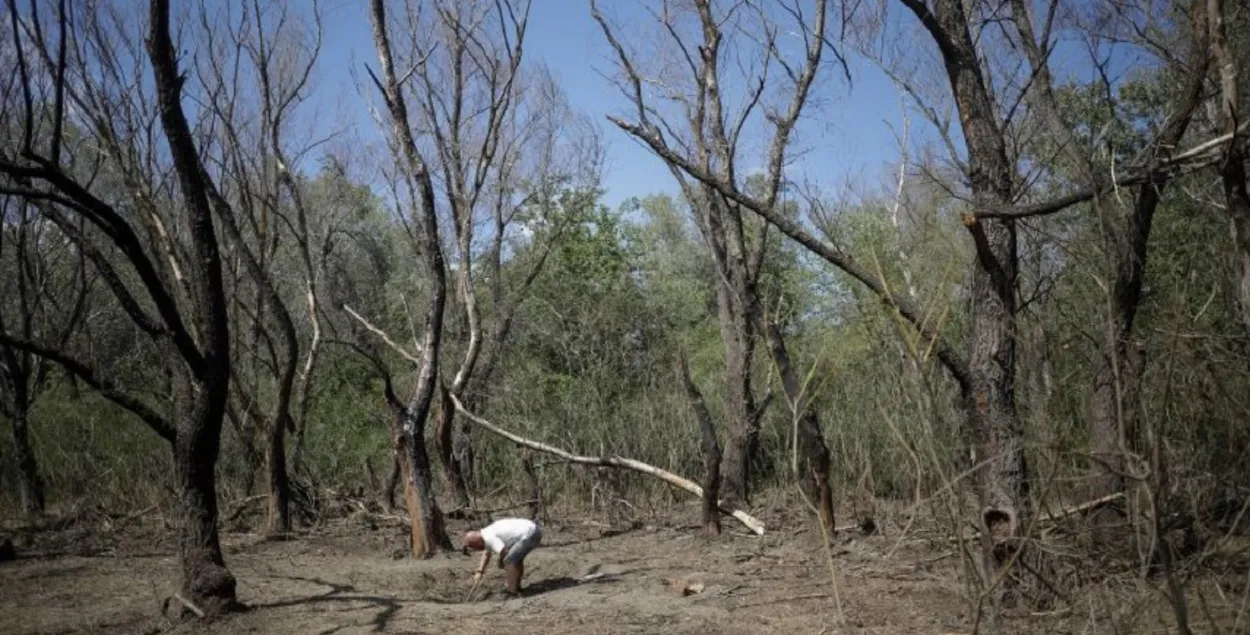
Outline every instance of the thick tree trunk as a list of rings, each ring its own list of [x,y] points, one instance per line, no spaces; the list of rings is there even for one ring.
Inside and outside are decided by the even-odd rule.
[[[422,426],[414,426],[406,412],[398,413],[398,425],[395,431],[395,445],[404,491],[404,498],[410,518],[410,545],[412,557],[419,559],[428,558],[440,550],[451,550],[452,546],[444,525],[442,513],[435,500],[432,489],[432,475],[423,437],[418,431]]]
[[[210,616],[238,608],[236,580],[225,564],[219,541],[215,473],[227,388],[227,377],[223,372],[216,379],[198,383],[192,389],[190,380],[179,381],[185,386],[178,396],[177,412],[179,416],[173,450],[175,481],[177,495],[175,513],[177,528],[178,551],[182,572],[182,595]]]
[[[752,416],[753,398],[750,373],[752,341],[739,303],[733,301],[734,292],[728,288],[728,280],[722,279],[717,290],[718,313],[725,359],[725,388],[724,405],[728,434],[726,446],[719,471],[723,477],[723,493],[725,500],[734,505],[745,505],[749,500],[753,464],[758,453],[758,426]]]
[[[38,464],[30,441],[29,430],[29,405],[23,396],[15,395],[11,420],[11,429],[15,462],[18,468],[17,481],[20,505],[23,511],[28,514],[41,514],[45,509],[45,495],[43,481],[38,468]]]
[[[999,581],[1012,556],[1024,543],[1021,534],[1029,525],[1031,515],[1030,484],[1023,432],[1016,405],[1016,292],[1019,261],[1016,225],[1012,219],[978,219],[972,214],[963,219],[976,247],[971,269],[971,315],[968,366],[962,387],[968,434],[974,449],[975,482],[981,508],[982,580]],[[968,150],[967,173],[975,211],[1008,205],[1013,201],[1015,172],[974,44],[964,4],[959,0],[936,0],[931,9],[916,0],[903,0],[938,44]],[[1004,585],[1000,584],[991,596],[990,627],[992,631]]]
[[[267,433],[266,462],[268,476],[268,496],[269,502],[266,526],[266,533],[272,537],[288,533],[292,530],[290,508],[291,504],[291,492],[288,474],[285,444],[285,434],[287,426],[281,418],[276,418],[269,422]]]
[[[697,225],[707,241],[717,269],[716,297],[718,318],[725,361],[724,409],[728,436],[720,467],[722,493],[726,501],[736,505],[746,505],[749,500],[753,468],[758,454],[759,420],[756,416],[751,372],[753,363],[756,331],[752,312],[758,303],[754,281],[758,273],[750,271],[747,265],[743,240],[741,212],[727,205],[711,187],[685,189],[687,199],[694,208]]]
[[[975,437],[976,463],[982,465],[976,471],[976,479],[984,513],[986,561],[1002,565],[1001,541],[1013,539],[1028,523],[1029,497],[1029,476],[1023,437],[1015,401],[1015,329],[1014,268],[1016,253],[1016,230],[1008,221],[984,223],[984,243],[989,246],[999,267],[993,273],[981,264],[974,265],[973,282],[973,301],[975,306],[970,335],[972,350],[969,360],[970,394],[966,395],[970,432]]]

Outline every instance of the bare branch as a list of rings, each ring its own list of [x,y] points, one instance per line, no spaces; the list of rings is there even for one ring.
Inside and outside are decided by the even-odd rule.
[[[598,457],[578,455],[544,443],[528,439],[497,426],[467,410],[453,393],[450,397],[457,411],[475,424],[518,445],[549,454],[571,463],[628,469],[653,476],[699,497],[703,497],[703,489],[694,482],[667,471],[636,460],[617,456]],[[722,501],[720,508],[722,513],[733,516],[757,535],[763,535],[765,530],[763,523],[742,511],[727,508]]]
[[[392,339],[385,331],[371,323],[348,305],[343,305],[343,309],[369,331],[377,336],[393,350],[416,367],[420,367],[423,361],[412,353],[406,350]]]
[[[36,343],[11,337],[0,330],[0,344],[31,353],[47,359],[59,365],[77,377],[105,398],[136,415],[165,440],[173,442],[175,435],[173,426],[166,418],[153,410],[137,398],[119,389],[111,382],[103,378],[84,363],[61,352]]]

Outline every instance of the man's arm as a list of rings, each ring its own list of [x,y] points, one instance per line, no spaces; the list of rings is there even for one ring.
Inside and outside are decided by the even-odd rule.
[[[475,578],[481,577],[484,573],[490,561],[493,552],[489,549],[485,549],[482,555],[480,563],[474,575]],[[500,560],[502,563],[502,558]]]

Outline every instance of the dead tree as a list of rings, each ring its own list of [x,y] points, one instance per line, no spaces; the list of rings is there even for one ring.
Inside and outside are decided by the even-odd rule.
[[[394,445],[399,456],[406,501],[411,520],[411,549],[413,557],[422,558],[451,547],[432,488],[431,469],[424,436],[424,431],[438,381],[438,368],[446,301],[446,273],[439,230],[433,183],[429,166],[416,144],[407,104],[394,64],[385,7],[383,0],[372,0],[370,9],[374,40],[382,73],[381,79],[369,71],[384,100],[391,129],[389,141],[398,164],[416,229],[414,242],[430,284],[429,305],[424,322],[421,346],[416,363],[418,374],[413,394],[404,404],[392,394],[387,397],[394,410],[391,427]]]
[[[0,208],[0,249],[0,299],[0,330],[24,341],[47,342],[57,350],[68,350],[88,308],[92,280],[84,261],[72,262],[68,241],[46,217],[37,213],[36,206],[23,199],[6,197]],[[22,511],[37,515],[44,511],[46,502],[44,483],[30,439],[31,408],[48,384],[51,361],[19,347],[0,344],[0,415],[9,420],[17,478],[18,496]]]
[[[765,225],[750,233],[743,212],[781,216],[777,204],[784,179],[783,170],[792,135],[826,51],[826,1],[817,2],[811,14],[787,7],[794,24],[780,25],[763,3],[740,3],[719,16],[711,1],[694,1],[693,11],[666,4],[656,20],[681,73],[676,77],[649,78],[642,62],[592,0],[592,11],[616,57],[622,91],[629,100],[634,120],[609,117],[617,126],[641,141],[664,160],[679,183],[717,262],[719,276],[718,305],[726,354],[727,407],[732,423],[723,469],[729,496],[745,496],[761,408],[755,403],[750,384],[751,358],[756,334],[763,334],[781,379],[794,424],[793,475],[827,529],[834,529],[833,499],[829,479],[831,460],[818,415],[792,363],[779,328],[760,302],[757,283],[764,252]],[[747,187],[739,143],[744,127],[769,121],[773,135],[766,147],[765,172],[754,189]],[[733,47],[733,55],[750,54],[754,73],[746,79],[742,107],[732,112],[724,67]],[[776,44],[782,30],[796,30],[804,43],[796,59],[787,59]],[[743,43],[749,38],[727,39],[729,23],[735,32],[753,34],[757,48]],[[676,113],[666,116],[654,101],[675,104]],[[644,86],[666,86],[657,96]]]
[[[289,164],[289,156],[303,156],[314,141],[305,139],[297,145],[289,125],[306,99],[305,90],[319,55],[322,36],[320,6],[313,2],[308,35],[301,32],[302,22],[291,16],[288,4],[252,2],[217,11],[202,7],[198,15],[205,52],[196,74],[208,90],[207,108],[218,131],[223,185],[236,213],[220,218],[227,237],[237,330],[248,335],[234,339],[241,351],[232,388],[241,414],[264,429],[265,464],[269,492],[268,533],[281,534],[291,531],[291,492],[286,434],[303,430],[311,399],[312,383],[322,343],[317,279],[333,249],[333,226],[318,232]],[[305,284],[303,298],[284,297],[278,290],[283,281],[279,273],[289,264],[279,261],[278,248],[294,239]],[[296,312],[302,312],[311,332],[305,351],[296,330]],[[270,404],[262,403],[261,381],[275,386]],[[240,77],[250,77],[255,84],[248,86]]]
[[[472,478],[474,454],[467,424],[457,424],[449,399],[451,394],[480,406],[501,350],[507,341],[516,310],[544,264],[546,251],[561,232],[554,232],[520,284],[502,293],[501,260],[505,241],[519,210],[541,197],[552,182],[571,181],[582,185],[593,172],[573,164],[579,159],[595,166],[601,159],[588,152],[576,152],[564,138],[575,121],[551,76],[522,66],[530,7],[530,0],[406,2],[402,29],[394,29],[413,71],[400,88],[411,101],[413,122],[423,133],[416,141],[429,158],[429,169],[445,204],[454,236],[454,257],[449,259],[457,291],[450,299],[446,355],[459,355],[459,363],[441,372],[435,436],[446,479],[459,507],[470,508],[468,483]],[[491,309],[484,318],[478,289],[482,270],[489,276]],[[479,236],[476,227],[483,223],[488,231]],[[484,238],[486,249],[477,247]]]
[[[172,445],[178,553],[182,571],[181,595],[206,615],[237,607],[235,578],[226,567],[219,542],[215,468],[229,388],[230,336],[220,248],[214,224],[215,213],[228,205],[207,172],[180,102],[186,77],[180,70],[171,34],[168,0],[154,0],[148,5],[146,50],[155,86],[154,96],[124,89],[111,95],[145,102],[157,116],[168,150],[168,166],[176,180],[178,194],[154,205],[158,176],[140,168],[160,164],[162,153],[139,145],[134,135],[116,135],[110,110],[99,109],[92,93],[120,86],[143,71],[137,34],[124,31],[120,22],[109,22],[109,39],[97,37],[105,30],[89,28],[99,16],[92,7],[70,12],[65,1],[58,3],[54,29],[37,10],[21,17],[15,2],[8,2],[10,23],[18,55],[14,74],[21,98],[5,102],[5,129],[20,135],[9,139],[0,158],[1,191],[39,204],[91,264],[135,325],[149,336],[162,355],[172,381],[172,399],[163,413],[115,386],[86,363],[51,345],[0,335],[5,344],[35,353],[60,365],[107,398],[130,410]],[[132,62],[135,75],[104,77],[72,66],[104,49]],[[105,165],[122,178],[128,207],[124,214],[91,177]],[[177,224],[161,241],[144,240],[140,231]],[[85,120],[88,129],[80,133],[69,124],[66,107],[73,104],[76,124]],[[110,153],[109,136],[132,151],[119,157]],[[88,221],[82,230],[71,218]]]
[[[476,369],[483,344],[483,333],[475,280],[473,248],[475,214],[491,179],[498,176],[496,161],[505,147],[504,130],[519,96],[517,81],[523,54],[530,2],[434,2],[433,34],[412,34],[416,54],[423,60],[415,72],[424,99],[418,100],[421,124],[432,132],[437,170],[451,211],[457,249],[457,290],[465,325],[462,359],[443,395],[463,394]],[[472,448],[465,430],[454,430],[454,409],[444,397],[438,422],[439,434],[448,480],[462,507],[470,503],[465,477],[472,464]]]

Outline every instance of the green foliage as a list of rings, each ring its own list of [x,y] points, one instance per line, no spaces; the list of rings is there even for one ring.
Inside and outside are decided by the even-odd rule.
[[[699,433],[673,368],[679,350],[684,351],[715,418],[722,420],[724,359],[715,301],[718,282],[709,251],[683,202],[659,194],[611,210],[599,203],[600,192],[544,183],[520,211],[499,259],[500,271],[478,264],[479,289],[500,288],[504,303],[542,260],[545,264],[520,303],[496,373],[484,387],[480,414],[520,433],[585,454],[624,454],[697,478],[701,467]],[[792,356],[820,414],[834,458],[835,488],[847,496],[916,496],[943,486],[932,465],[950,471],[960,450],[958,396],[948,375],[913,329],[873,293],[747,214],[745,227],[749,242],[766,230],[767,247],[760,284],[767,312],[781,320]],[[372,487],[390,468],[390,447],[379,379],[372,365],[343,342],[378,342],[340,309],[349,305],[408,347],[414,342],[426,284],[412,264],[410,228],[388,213],[385,200],[329,163],[300,181],[310,210],[311,235],[330,245],[319,279],[326,343],[315,377],[298,478],[326,487]],[[1250,388],[1244,341],[1237,339],[1225,259],[1228,236],[1222,220],[1175,188],[1164,199],[1151,240],[1149,284],[1137,331],[1148,356],[1141,403],[1147,425],[1186,458],[1186,474],[1220,474],[1237,483],[1229,467],[1250,445],[1240,398]],[[1032,432],[1058,443],[1069,474],[1079,470],[1090,381],[1107,302],[1098,281],[1105,253],[1099,227],[1086,209],[1027,225],[1022,231],[1026,265],[1021,275],[1022,331],[1044,326],[1053,387],[1041,402],[1033,397],[1034,353],[1022,354],[1020,402]],[[898,216],[892,205],[874,200],[841,209],[826,229],[831,239],[898,293],[910,296],[953,344],[961,343],[970,311],[962,297],[969,247],[942,193],[915,186]],[[34,413],[34,443],[54,499],[100,496],[116,501],[159,498],[168,447],[129,415],[57,379]],[[93,360],[115,380],[161,408],[168,391],[155,352],[100,290],[89,338]],[[540,463],[548,496],[587,503],[669,496],[665,487],[634,476]],[[793,426],[768,356],[760,351],[752,369],[757,387],[778,393],[763,421],[758,486],[786,484]],[[521,453],[500,439],[478,433],[475,492],[524,494],[518,481]],[[235,500],[259,491],[262,478],[243,452],[258,432],[232,424],[224,433],[221,465],[222,497]],[[290,306],[303,310],[302,254],[294,240],[282,242],[273,263]],[[1147,122],[1159,96],[1143,87],[1125,87],[1118,121]],[[380,343],[374,348],[389,364],[402,397],[413,381],[406,362]],[[1097,95],[1065,88],[1065,108],[1085,109],[1097,127]],[[484,320],[502,309],[491,292],[480,292]],[[781,209],[801,219],[805,210],[788,200]],[[296,319],[302,342],[311,335],[306,318]],[[272,400],[271,385],[260,382],[262,403]],[[448,350],[442,363],[455,365],[459,351]],[[12,483],[12,466],[2,466],[0,479]],[[1124,129],[1123,151],[1131,150],[1131,131]]]

